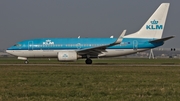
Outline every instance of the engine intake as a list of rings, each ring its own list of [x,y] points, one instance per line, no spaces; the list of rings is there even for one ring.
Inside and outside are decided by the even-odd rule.
[[[59,51],[58,54],[58,60],[61,61],[76,61],[78,58],[77,52],[75,51],[67,51],[63,50],[65,51]]]

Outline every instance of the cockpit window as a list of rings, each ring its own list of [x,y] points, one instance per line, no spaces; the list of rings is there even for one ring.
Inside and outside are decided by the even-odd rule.
[[[15,44],[14,46],[20,47],[22,45],[20,44]]]

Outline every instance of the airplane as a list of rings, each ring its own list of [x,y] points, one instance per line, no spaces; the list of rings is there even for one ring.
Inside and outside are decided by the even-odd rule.
[[[57,58],[59,62],[73,61],[77,61],[75,60],[86,58],[85,63],[88,64],[92,64],[92,58],[113,57],[122,56],[132,54],[139,52],[144,51],[158,47],[163,45],[165,41],[174,37],[175,36],[171,36],[162,38],[163,31],[165,26],[166,19],[168,12],[170,4],[171,3],[162,3],[147,21],[142,27],[140,30],[134,33],[125,36],[126,30],[123,31],[118,38],[79,38],[81,37],[75,38],[43,38],[26,40],[19,42],[12,46],[7,49],[6,52],[12,55],[17,56],[17,60],[18,59],[24,60],[24,63],[28,64],[29,63],[28,58]]]

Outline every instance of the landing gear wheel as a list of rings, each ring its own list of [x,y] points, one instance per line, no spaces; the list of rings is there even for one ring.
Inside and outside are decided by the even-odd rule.
[[[26,61],[23,62],[26,64],[28,64],[29,63],[27,59]]]
[[[88,58],[87,58],[85,62],[87,64],[92,64],[92,60]]]

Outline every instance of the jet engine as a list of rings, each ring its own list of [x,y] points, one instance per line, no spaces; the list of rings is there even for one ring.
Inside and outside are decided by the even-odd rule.
[[[61,61],[76,61],[78,58],[78,56],[76,51],[68,51],[62,50],[64,51],[59,51],[58,54],[58,60]]]

